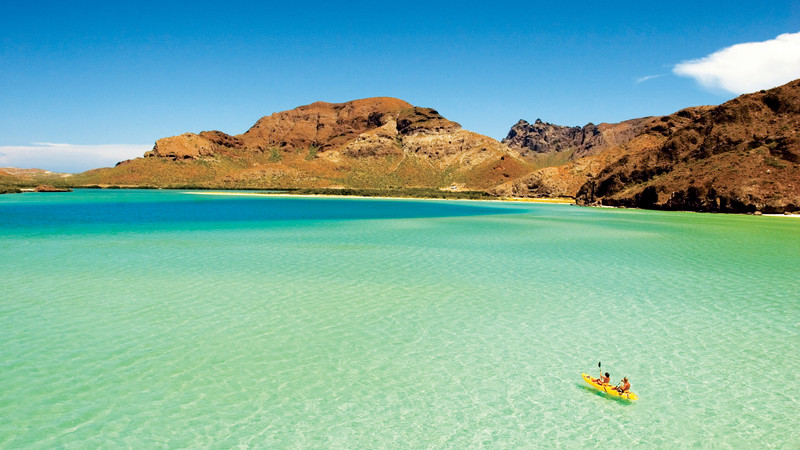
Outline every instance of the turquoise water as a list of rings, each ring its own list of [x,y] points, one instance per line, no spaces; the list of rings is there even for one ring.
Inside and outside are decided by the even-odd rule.
[[[478,202],[214,196],[180,192],[91,190],[60,194],[0,195],[0,447],[147,447],[410,448],[631,446],[668,447],[800,447],[800,219],[580,208],[572,206]],[[629,404],[603,397],[582,382],[580,372],[596,373],[599,360],[615,382],[626,374],[641,400]]]

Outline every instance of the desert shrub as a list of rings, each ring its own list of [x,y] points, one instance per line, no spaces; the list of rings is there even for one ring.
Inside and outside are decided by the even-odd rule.
[[[315,159],[318,151],[319,151],[319,147],[318,147],[314,145],[310,145],[308,148],[308,153],[305,158],[307,161],[311,161]]]
[[[270,150],[269,162],[279,162],[282,158],[280,151],[277,147],[271,147]]]
[[[786,165],[776,158],[772,157],[766,157],[764,160],[765,164],[777,168],[784,168],[787,166]]]

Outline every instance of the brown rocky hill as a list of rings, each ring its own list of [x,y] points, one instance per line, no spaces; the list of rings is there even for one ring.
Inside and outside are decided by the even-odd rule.
[[[493,139],[462,129],[458,123],[446,119],[433,109],[417,107],[398,99],[382,97],[339,103],[319,102],[263,117],[245,133],[234,136],[218,131],[185,134],[159,139],[144,157],[122,162],[113,168],[98,169],[75,176],[76,184],[143,185],[167,187],[186,186],[225,188],[295,188],[318,187],[379,188],[423,187],[428,188],[487,189],[506,180],[518,177],[536,168],[514,151]]]
[[[593,145],[595,153],[562,166],[545,168],[502,184],[494,189],[494,193],[527,196],[573,195],[579,204],[596,204],[663,209],[730,212],[782,212],[800,210],[800,79],[780,87],[741,96],[721,105],[688,108],[667,116],[639,119],[618,124],[599,124],[601,143]],[[615,142],[606,138],[602,130],[614,130]]]

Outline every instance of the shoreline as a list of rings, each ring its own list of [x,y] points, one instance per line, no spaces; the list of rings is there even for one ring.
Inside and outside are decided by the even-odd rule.
[[[165,190],[181,191],[187,194],[198,195],[233,196],[265,196],[290,197],[347,198],[397,200],[429,200],[497,202],[545,204],[578,205],[573,198],[566,197],[544,198],[538,197],[534,198],[528,197],[488,197],[476,198],[460,197],[417,196],[363,195],[316,193],[266,192],[271,189],[248,190],[244,189],[234,191],[225,189],[219,190],[189,187],[185,188],[168,188],[133,186],[118,186],[114,188],[96,185],[91,187],[84,186],[74,187],[74,189],[122,189]],[[800,218],[800,211],[789,213],[765,213],[761,214],[728,212],[690,211],[692,210],[679,211],[622,207],[605,205],[594,205],[585,207],[605,209],[627,209],[653,211],[678,212],[736,215],[751,215],[769,217],[789,217]],[[30,192],[27,188],[21,192]]]
[[[288,197],[344,198],[398,200],[461,201],[492,202],[526,203],[547,204],[576,205],[574,199],[568,198],[537,198],[515,197],[502,197],[482,199],[456,198],[410,197],[378,196],[325,194],[303,194],[281,193],[255,192],[197,191],[186,190],[185,193],[195,195],[238,196],[265,196]],[[788,214],[754,214],[689,211],[666,211],[669,212],[678,212],[733,215],[742,216],[785,217],[800,218],[800,213]],[[624,209],[643,210],[639,208],[629,208],[604,205],[586,206],[590,208],[607,209]],[[665,211],[655,209],[646,211]]]
[[[370,199],[403,200],[467,201],[488,202],[513,202],[575,205],[574,200],[567,198],[534,198],[512,197],[502,197],[482,199],[456,198],[416,197],[376,196],[354,195],[316,194],[269,193],[267,192],[235,192],[213,191],[191,191],[187,190],[185,193],[193,195],[237,196],[265,196],[288,197],[309,197],[332,198],[351,198]]]

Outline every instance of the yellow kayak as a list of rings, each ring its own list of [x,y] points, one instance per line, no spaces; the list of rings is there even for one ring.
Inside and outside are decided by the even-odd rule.
[[[593,378],[583,372],[582,376],[583,380],[598,390],[604,392],[609,396],[616,397],[629,400],[638,400],[638,396],[634,393],[629,391],[621,394],[616,390],[614,386],[610,385],[605,385],[595,382]]]

